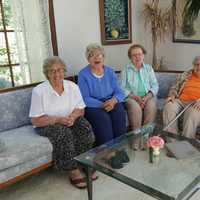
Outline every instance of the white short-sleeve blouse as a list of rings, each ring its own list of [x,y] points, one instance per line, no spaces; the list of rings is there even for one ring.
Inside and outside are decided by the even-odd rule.
[[[31,105],[29,115],[31,117],[38,117],[43,115],[54,116],[66,116],[72,113],[73,110],[77,108],[82,109],[86,106],[83,100],[79,89],[77,85],[71,81],[65,80],[63,80],[64,92],[60,95],[53,89],[49,81],[47,79],[46,81],[40,84],[33,89],[32,94]]]

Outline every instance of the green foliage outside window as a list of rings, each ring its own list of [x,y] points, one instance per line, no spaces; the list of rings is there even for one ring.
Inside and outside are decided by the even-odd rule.
[[[4,0],[3,3],[4,12],[5,20],[5,25],[7,26],[11,26],[12,24],[12,14],[11,10],[10,1],[8,0]],[[3,24],[1,19],[0,23],[0,27],[3,27]]]
[[[11,8],[10,4],[10,0],[4,0],[2,1],[3,5],[4,17],[4,21],[6,28],[6,30],[13,30],[13,21]],[[5,67],[1,66],[0,69],[0,88],[5,88],[12,87],[11,80],[11,75],[9,67]],[[8,65],[8,53],[5,44],[5,38],[4,38],[0,44],[0,65]],[[10,37],[8,43],[12,64],[15,64],[18,59],[17,60],[17,55],[16,44],[11,42],[10,40],[14,38],[12,37],[15,37],[14,32],[11,37],[11,33],[10,32],[11,39]],[[14,77],[15,86],[22,84],[23,80],[22,79],[22,74],[20,68],[20,66],[15,66],[17,67],[12,67],[12,69]],[[0,20],[0,29],[3,30],[4,30],[3,24],[3,20]],[[1,36],[5,37],[4,34],[2,31]],[[0,15],[2,14],[1,12]]]
[[[4,13],[5,19],[4,23],[5,22],[6,27],[10,27],[12,24],[12,17],[11,8],[9,4],[10,1],[8,0],[4,0],[3,3]],[[0,55],[1,59],[0,60],[0,64],[5,64],[5,60],[1,60],[7,55],[7,51],[5,47],[2,47],[2,44],[0,44]],[[0,20],[0,26],[2,30],[3,28],[3,20]]]

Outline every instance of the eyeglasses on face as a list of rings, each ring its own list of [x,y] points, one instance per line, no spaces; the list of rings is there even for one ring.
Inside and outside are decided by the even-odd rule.
[[[103,58],[105,56],[101,53],[92,53],[88,56],[91,58]]]
[[[138,53],[134,54],[131,54],[131,57],[139,57],[143,56],[143,53]]]
[[[50,68],[49,73],[53,74],[58,73],[63,73],[65,71],[64,68],[59,68],[57,69],[51,69]]]
[[[195,67],[199,67],[200,66],[200,62],[198,62],[194,63],[194,65]]]

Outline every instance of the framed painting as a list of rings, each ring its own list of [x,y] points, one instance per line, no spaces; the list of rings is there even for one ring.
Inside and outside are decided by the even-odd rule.
[[[99,0],[100,16],[101,36],[101,40],[103,45],[126,44],[132,42],[132,38],[131,17],[131,0]]]
[[[193,17],[189,16],[188,18],[188,15],[184,13],[184,8],[188,0],[174,0],[174,12],[177,14],[174,14],[174,25],[173,38],[173,42],[188,43],[200,43],[200,15],[196,16],[198,17]],[[177,26],[177,20],[179,21]]]

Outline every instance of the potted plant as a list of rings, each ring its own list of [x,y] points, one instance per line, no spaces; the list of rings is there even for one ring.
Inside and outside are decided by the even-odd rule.
[[[159,69],[159,66],[157,60],[157,51],[156,53],[157,48],[157,44],[160,39],[160,42],[165,40],[165,37],[171,33],[173,29],[173,20],[174,10],[173,3],[167,8],[161,8],[160,4],[160,0],[146,0],[146,3],[144,4],[144,8],[142,12],[145,22],[145,25],[146,29],[149,25],[150,26],[152,35],[153,51],[152,66],[153,64],[154,69]]]
[[[186,0],[183,11],[183,17],[182,28],[181,26],[182,31],[185,36],[190,37],[194,35],[195,33],[194,26],[194,22],[197,18],[199,14],[200,10],[200,1],[198,0]]]

